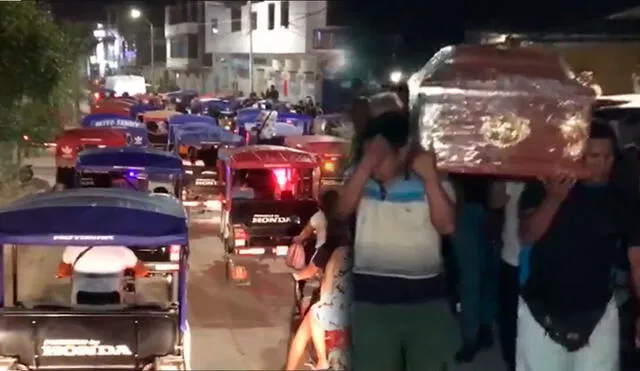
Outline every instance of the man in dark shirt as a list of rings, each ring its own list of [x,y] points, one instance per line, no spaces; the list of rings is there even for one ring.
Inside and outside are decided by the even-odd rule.
[[[277,101],[279,100],[279,93],[275,86],[276,85],[271,85],[267,91],[265,95],[266,99]]]
[[[612,274],[617,257],[627,238],[630,205],[628,194],[612,180],[616,146],[615,134],[608,125],[593,124],[584,159],[592,177],[578,181],[568,176],[526,185],[520,200],[521,221],[519,234],[523,244],[532,244],[528,261],[528,276],[523,285],[518,314],[517,371],[617,371],[619,362],[619,323],[617,306],[613,298]]]

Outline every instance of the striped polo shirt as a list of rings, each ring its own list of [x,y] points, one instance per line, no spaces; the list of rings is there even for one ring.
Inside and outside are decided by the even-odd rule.
[[[440,278],[443,268],[441,249],[441,237],[432,224],[423,181],[414,174],[391,182],[385,187],[373,180],[368,180],[356,214],[354,246],[354,300],[377,303],[409,303],[425,301],[443,286]],[[443,184],[448,194],[453,197],[453,190],[446,180]]]

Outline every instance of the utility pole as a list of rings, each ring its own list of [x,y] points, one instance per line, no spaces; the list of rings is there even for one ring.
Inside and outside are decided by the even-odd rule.
[[[254,69],[253,46],[253,31],[252,0],[247,1],[249,20],[249,27],[250,25],[249,34],[249,70],[250,90],[249,94],[254,92]]]
[[[107,18],[106,26],[107,34],[108,34],[111,28],[111,8],[108,4],[106,8]]]
[[[154,27],[153,25],[150,21],[146,20],[149,24],[150,36],[150,64],[151,70],[150,74],[151,78],[151,83],[152,91],[154,92],[156,91],[155,70],[155,42]]]

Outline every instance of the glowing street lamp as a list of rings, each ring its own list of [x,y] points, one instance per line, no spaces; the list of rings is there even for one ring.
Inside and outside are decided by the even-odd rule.
[[[389,76],[390,81],[395,84],[399,83],[402,80],[403,74],[401,71],[392,71]]]
[[[141,17],[142,15],[141,11],[135,8],[130,10],[130,15],[132,19],[137,19]]]
[[[153,25],[147,18],[143,16],[142,12],[136,8],[132,8],[129,13],[131,18],[135,20],[136,19],[143,19],[149,25],[150,37],[150,56],[151,78],[151,85],[154,86],[155,82],[155,77],[154,62],[155,57],[154,52],[154,29]]]

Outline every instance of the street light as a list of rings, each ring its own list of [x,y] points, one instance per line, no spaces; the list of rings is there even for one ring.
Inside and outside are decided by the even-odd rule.
[[[150,51],[151,83],[152,87],[155,86],[155,65],[154,61],[155,57],[154,52],[154,29],[153,25],[147,18],[143,16],[142,12],[138,9],[134,8],[130,10],[130,17],[135,20],[136,19],[142,19],[149,25],[150,35]]]
[[[390,80],[392,83],[397,84],[402,80],[403,75],[401,71],[392,71],[389,76]]]
[[[130,14],[131,18],[136,19],[141,17],[142,15],[141,11],[137,9],[133,8],[135,9],[131,9]]]

